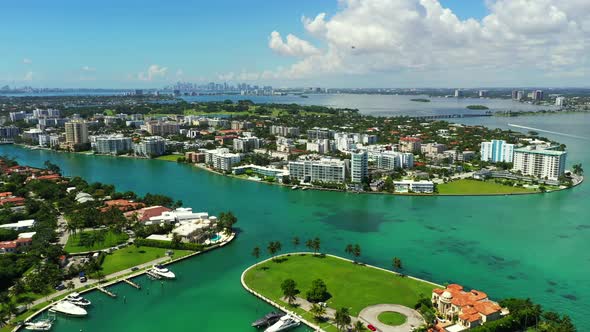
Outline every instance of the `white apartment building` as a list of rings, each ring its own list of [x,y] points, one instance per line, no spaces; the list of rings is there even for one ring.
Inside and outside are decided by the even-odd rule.
[[[125,137],[120,134],[118,135],[102,135],[93,137],[92,149],[98,153],[103,154],[109,154],[116,155],[134,150],[133,149],[132,141],[130,137]]]
[[[366,151],[360,151],[351,153],[351,183],[360,183],[369,176],[368,171],[368,155]]]
[[[527,147],[516,149],[514,151],[513,171],[517,172],[520,171],[523,175],[532,176],[544,179],[557,180],[565,171],[565,165],[568,152],[548,149],[543,149],[539,146],[527,146]]]
[[[256,137],[241,137],[233,140],[233,148],[235,151],[244,152],[249,152],[259,148],[261,144],[260,145],[260,141],[261,140]]]
[[[412,153],[408,153],[389,151],[384,152],[372,154],[372,158],[376,161],[377,168],[387,170],[393,170],[397,168],[412,168],[414,165],[414,157]]]
[[[422,181],[404,180],[401,181],[394,181],[394,188],[395,192],[402,193],[406,193],[410,192],[417,193],[434,193],[434,183],[430,181],[420,180]]]
[[[502,140],[493,140],[489,142],[481,142],[481,160],[483,161],[496,163],[497,162],[506,162],[510,163],[513,162],[514,150],[514,145],[506,143],[506,141]]]
[[[290,177],[309,184],[316,181],[334,183],[341,183],[345,182],[346,176],[346,171],[348,167],[348,160],[326,159],[318,160],[290,161],[288,166]]]
[[[555,101],[555,105],[559,107],[562,107],[566,105],[566,101],[565,97],[559,96],[561,97],[557,97]]]
[[[272,125],[270,128],[270,132],[272,135],[288,137],[296,137],[300,135],[300,130],[298,127],[294,127],[280,126]]]
[[[238,164],[241,160],[241,154],[230,153],[228,148],[219,148],[219,149],[209,150],[204,150],[205,154],[205,163],[212,166],[213,168],[225,171],[231,171],[233,165]]]
[[[140,156],[149,157],[154,157],[159,156],[164,154],[166,150],[165,142],[163,138],[158,136],[152,136],[150,137],[144,137],[140,143],[134,145],[133,148],[135,154]]]
[[[325,154],[330,152],[334,150],[334,146],[333,141],[326,139],[318,139],[311,142],[307,142],[306,145],[306,150],[309,151],[316,152],[320,154]]]

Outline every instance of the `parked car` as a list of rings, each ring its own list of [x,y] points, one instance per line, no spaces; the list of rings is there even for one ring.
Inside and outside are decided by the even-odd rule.
[[[130,271],[136,271],[140,269],[138,267],[134,267],[130,269],[132,270]]]
[[[367,328],[372,331],[377,331],[377,330],[372,324],[368,324],[370,325],[367,325]]]
[[[66,289],[66,286],[62,283],[58,284],[56,287],[55,285],[55,290],[60,291]]]
[[[81,283],[83,283],[87,282],[87,277],[86,277],[84,272],[80,272],[79,275],[79,279]]]

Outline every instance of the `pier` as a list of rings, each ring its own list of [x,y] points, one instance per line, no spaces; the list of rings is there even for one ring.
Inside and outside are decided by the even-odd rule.
[[[104,293],[113,298],[116,298],[117,296],[116,294],[102,287],[98,286],[97,285],[96,289]]]
[[[132,281],[127,278],[121,280],[125,281],[124,282],[139,290],[140,288],[141,290],[141,286],[138,284]]]

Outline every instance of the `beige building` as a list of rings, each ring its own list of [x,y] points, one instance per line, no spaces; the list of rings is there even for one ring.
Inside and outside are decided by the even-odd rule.
[[[77,144],[84,144],[89,143],[88,134],[88,130],[86,122],[82,120],[76,120],[65,123],[66,143],[73,145]]]

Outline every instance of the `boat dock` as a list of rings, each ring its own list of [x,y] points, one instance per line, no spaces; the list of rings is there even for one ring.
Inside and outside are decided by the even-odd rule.
[[[113,298],[116,298],[117,296],[116,294],[102,287],[98,286],[97,285],[96,289],[104,293]]]
[[[121,280],[128,284],[137,289],[141,289],[141,286],[138,284],[134,282],[127,278]]]
[[[146,275],[152,279],[159,279],[157,280],[161,279],[161,276],[155,273],[150,270],[145,271]]]

